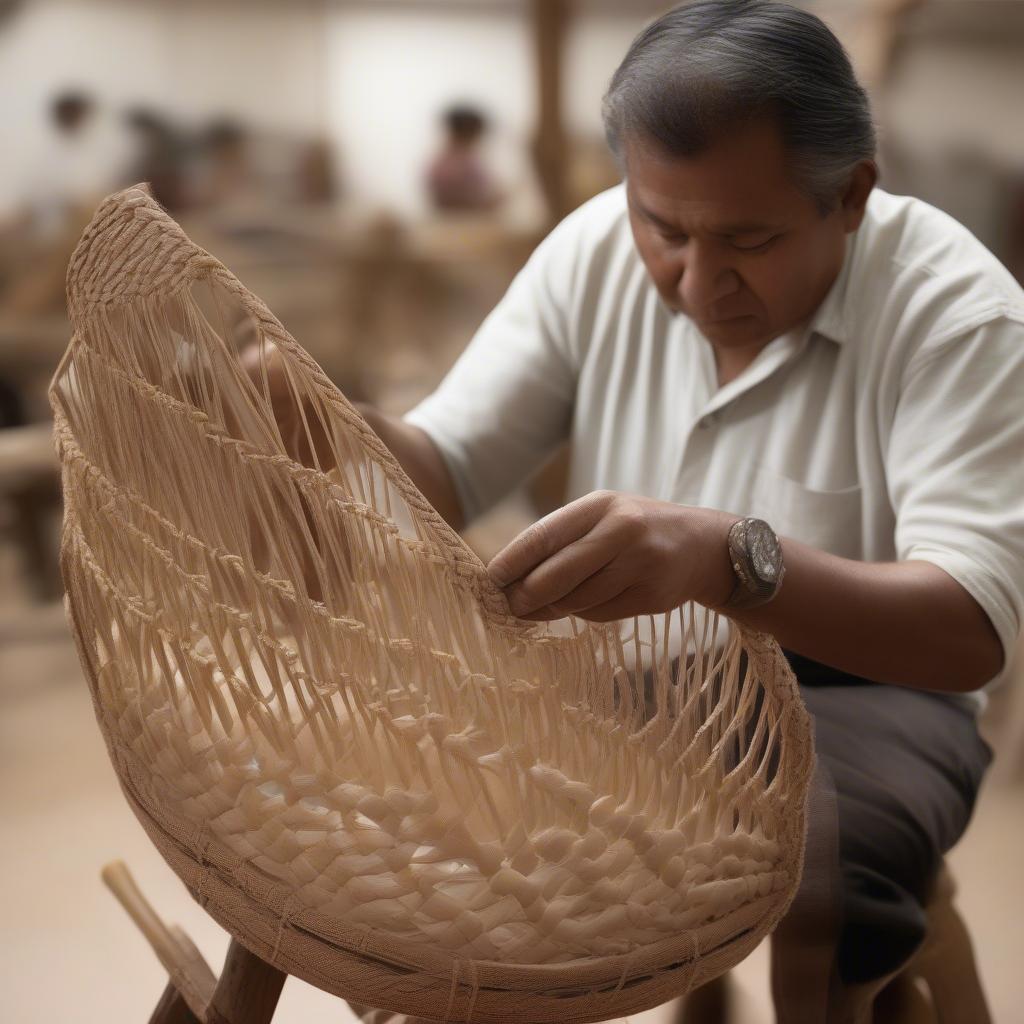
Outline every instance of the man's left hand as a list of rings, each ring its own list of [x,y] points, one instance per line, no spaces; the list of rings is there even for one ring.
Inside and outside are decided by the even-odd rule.
[[[736,517],[726,513],[610,491],[596,491],[555,511],[520,534],[491,560],[487,569],[494,582],[505,591],[513,614],[525,619],[544,620],[573,615],[599,622],[668,611],[691,599],[715,608],[724,604],[735,583],[728,558],[727,533]]]

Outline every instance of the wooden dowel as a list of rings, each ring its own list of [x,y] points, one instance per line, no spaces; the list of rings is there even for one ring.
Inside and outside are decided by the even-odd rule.
[[[180,993],[195,1015],[202,1019],[214,992],[217,979],[196,946],[179,927],[166,925],[139,889],[126,865],[119,860],[106,865],[101,872],[101,877],[143,934],[170,976],[171,983]]]
[[[170,930],[141,892],[126,865],[121,861],[114,861],[103,867],[101,877],[143,934],[164,967],[171,973],[181,968],[185,959],[184,951]]]
[[[216,986],[217,978],[201,953],[191,939],[179,925],[170,925],[169,929],[177,944],[185,955],[187,967],[190,976],[212,993]]]

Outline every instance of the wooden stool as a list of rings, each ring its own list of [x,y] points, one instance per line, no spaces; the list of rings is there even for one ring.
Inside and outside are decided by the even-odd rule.
[[[861,986],[843,988],[834,984],[828,1012],[822,1020],[828,1024],[991,1024],[991,1019],[979,978],[970,937],[963,920],[954,905],[955,886],[949,870],[944,865],[936,881],[932,897],[927,905],[928,933],[924,944],[898,972]],[[677,1024],[727,1024],[735,1019],[731,1011],[731,988],[727,974],[696,991],[681,1004],[676,1019]],[[776,1011],[780,1020],[800,1020],[776,999]],[[807,1024],[812,1024],[811,1018],[803,1018]]]
[[[834,967],[840,926],[839,903],[838,836],[834,790],[827,774],[818,766],[808,803],[808,839],[801,885],[786,916],[771,937],[772,996],[778,1024],[991,1024],[968,931],[954,904],[955,884],[945,864],[940,867],[925,907],[928,926],[923,946],[897,972],[858,986],[843,986]],[[726,974],[680,1002],[675,1024],[728,1024],[732,1021],[729,980]]]
[[[772,936],[772,995],[779,1024],[991,1024],[968,932],[953,902],[956,887],[946,865],[941,866],[925,909],[929,928],[923,945],[899,971],[861,986],[842,986],[833,967],[839,930],[838,847],[834,792],[827,774],[818,767],[813,781],[808,806],[809,837],[801,883],[791,908]],[[287,976],[232,940],[219,981],[182,929],[166,926],[139,891],[123,863],[105,867],[103,877],[152,946],[170,976],[168,984],[149,1024],[269,1024]],[[728,974],[697,990],[678,1005],[675,1024],[727,1024],[731,1021],[729,980]],[[416,1024],[402,1017],[383,1014],[389,1024]],[[371,1022],[372,1012],[367,1010],[364,1019]]]
[[[168,984],[150,1019],[150,1024],[270,1024],[287,975],[266,963],[232,938],[220,979],[216,977],[197,948],[179,927],[165,925],[139,890],[124,864],[117,862],[103,869],[102,876],[148,940],[169,975]]]

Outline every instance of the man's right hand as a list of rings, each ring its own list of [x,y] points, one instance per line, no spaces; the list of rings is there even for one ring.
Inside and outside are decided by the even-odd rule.
[[[312,402],[306,397],[302,404],[305,415],[304,427],[298,396],[290,381],[283,357],[277,347],[271,341],[261,345],[257,343],[240,351],[239,362],[260,393],[268,397],[286,451],[292,458],[306,466],[317,467],[325,471],[333,468],[335,461],[327,433],[319,416],[315,414]],[[264,386],[264,372],[266,376],[266,390]],[[315,449],[316,460],[312,457]]]
[[[280,352],[271,342],[265,342],[261,362],[260,345],[251,345],[239,353],[239,361],[261,394],[267,394],[286,450],[291,457],[305,465],[327,471],[335,465],[334,453],[326,428],[308,400],[304,402],[305,426],[299,412],[299,403]],[[443,457],[428,435],[420,429],[365,403],[359,403],[356,408],[399,462],[405,471],[442,517],[456,530],[463,528],[464,519],[455,486]],[[263,383],[264,371],[266,375],[266,392]]]

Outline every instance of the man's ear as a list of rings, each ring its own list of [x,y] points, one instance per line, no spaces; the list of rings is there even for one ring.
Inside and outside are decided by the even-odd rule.
[[[864,217],[867,200],[877,181],[879,171],[874,160],[864,160],[855,167],[841,201],[842,216],[846,233],[850,233],[858,229]]]

